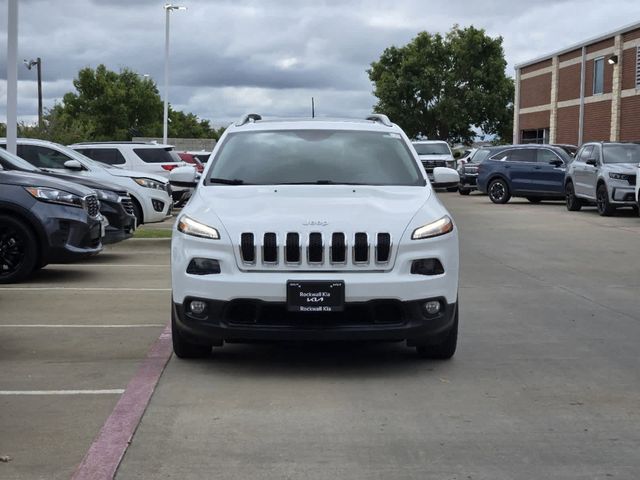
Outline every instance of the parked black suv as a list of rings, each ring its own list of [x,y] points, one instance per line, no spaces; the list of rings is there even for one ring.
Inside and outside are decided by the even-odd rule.
[[[50,263],[64,263],[97,254],[101,251],[102,224],[97,196],[90,190],[82,186],[37,174],[22,172],[10,172],[0,168],[0,284],[17,282],[26,278],[31,272]]]
[[[136,226],[136,220],[133,203],[128,193],[119,186],[106,182],[98,182],[86,177],[65,174],[35,167],[25,160],[9,153],[0,147],[0,165],[6,170],[13,170],[41,174],[82,185],[94,190],[100,202],[100,212],[108,221],[102,243],[109,244],[120,242],[133,236]]]

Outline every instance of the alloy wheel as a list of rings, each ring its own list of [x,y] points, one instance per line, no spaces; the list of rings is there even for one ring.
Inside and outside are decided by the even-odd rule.
[[[25,260],[25,247],[24,240],[19,232],[10,226],[2,226],[0,229],[0,277],[8,277],[17,271]]]
[[[504,186],[501,182],[497,181],[499,182],[494,182],[491,187],[490,192],[491,198],[496,201],[499,201],[504,198],[505,194],[506,194]]]

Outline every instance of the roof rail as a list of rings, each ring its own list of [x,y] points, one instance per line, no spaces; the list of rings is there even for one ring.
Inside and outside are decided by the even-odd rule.
[[[381,114],[372,114],[368,116],[367,115],[366,120],[372,121],[380,123],[388,127],[392,127],[392,124],[387,115]]]
[[[248,123],[253,123],[257,121],[262,120],[262,116],[258,114],[254,113],[250,113],[245,115],[234,125],[238,127],[239,127],[244,125]]]

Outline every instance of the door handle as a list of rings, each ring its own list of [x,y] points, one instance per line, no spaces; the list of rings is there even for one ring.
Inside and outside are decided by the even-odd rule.
[[[541,169],[541,166],[534,166],[534,169],[538,169],[537,170]]]
[[[505,165],[504,168],[506,168],[506,169],[510,168],[510,165]]]

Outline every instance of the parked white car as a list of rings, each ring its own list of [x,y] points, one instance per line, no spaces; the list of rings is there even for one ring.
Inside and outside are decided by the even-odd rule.
[[[430,180],[433,180],[433,169],[437,167],[445,167],[455,169],[458,167],[452,151],[448,143],[440,140],[425,140],[423,141],[414,141],[412,144],[417,153],[422,164]],[[449,191],[453,191],[457,190],[457,186],[446,189]]]
[[[362,121],[312,120],[263,122],[258,114],[250,114],[224,132],[200,180],[192,166],[172,170],[171,184],[195,187],[195,193],[178,218],[172,240],[172,335],[175,354],[181,358],[207,355],[212,347],[228,342],[264,340],[350,340],[405,341],[426,358],[449,358],[455,353],[458,330],[458,232],[452,218],[437,196],[406,134],[383,115],[373,115]],[[460,178],[454,169],[434,168],[434,181],[446,186],[457,185]]]
[[[170,171],[175,168],[189,165],[181,160],[174,150],[174,146],[149,142],[85,142],[71,145],[69,147],[94,160],[116,166],[123,169],[132,170],[158,175],[168,179]],[[174,202],[179,202],[188,190],[184,188],[176,188],[172,190]]]
[[[54,171],[90,177],[98,181],[103,180],[119,185],[129,192],[134,205],[134,210],[138,224],[159,222],[165,220],[171,213],[173,206],[171,194],[171,188],[166,178],[146,172],[121,169],[101,162],[97,162],[66,146],[42,140],[19,138],[17,155],[37,167]],[[6,144],[6,139],[0,139],[0,144]]]

